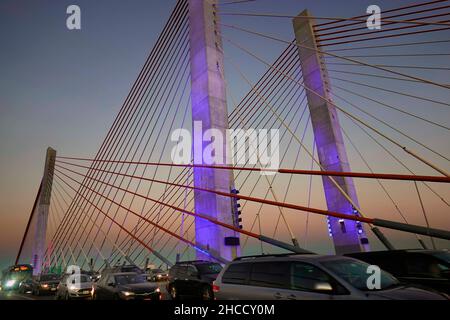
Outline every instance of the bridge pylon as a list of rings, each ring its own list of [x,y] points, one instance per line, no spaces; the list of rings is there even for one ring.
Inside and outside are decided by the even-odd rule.
[[[201,125],[200,131],[203,137],[206,131],[210,133],[212,128],[226,138],[226,131],[229,127],[223,62],[223,50],[218,15],[216,11],[217,0],[189,0],[190,46],[191,97],[192,107],[192,119],[193,127]],[[239,236],[237,232],[221,227],[216,224],[200,218],[195,218],[196,244],[214,255],[230,260],[240,253]],[[235,225],[231,199],[213,193],[195,190],[194,194],[195,204],[195,212],[208,216],[231,225]],[[197,168],[193,169],[195,187],[230,193],[234,188],[234,179],[232,170],[218,170],[210,168]],[[198,139],[194,136],[194,164],[213,164],[205,162],[203,150],[211,143]],[[197,252],[197,259],[213,260],[207,253]],[[224,151],[222,157],[217,164],[228,164],[227,155]],[[229,150],[226,144],[228,139],[222,139],[221,146],[222,150]]]
[[[347,172],[351,171],[348,160],[338,115],[336,109],[331,102],[331,87],[326,66],[323,55],[318,50],[318,44],[313,27],[314,21],[306,9],[293,19],[293,24],[300,61],[306,92],[320,165],[322,170],[331,171],[342,171]],[[337,254],[370,250],[368,241],[362,224],[356,221],[327,217],[330,235],[333,239],[335,250]],[[329,176],[323,176],[322,179],[328,210],[348,214],[358,214],[350,201],[343,195],[342,191],[346,193],[355,205],[359,207],[355,186],[351,177],[340,177],[334,179],[342,190],[338,189]]]
[[[35,275],[40,274],[43,262],[43,257],[46,246],[46,241],[47,227],[53,180],[56,152],[55,150],[49,147],[47,150],[46,155],[43,177],[42,178],[40,191],[38,197],[38,201],[34,209],[35,211],[31,213],[36,219],[32,252],[32,256],[33,274]]]

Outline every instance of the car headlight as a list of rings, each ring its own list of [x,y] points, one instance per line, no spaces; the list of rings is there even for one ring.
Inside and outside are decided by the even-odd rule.
[[[125,291],[121,291],[121,293],[125,296],[132,296],[136,293],[133,292]]]
[[[43,288],[47,288],[50,286],[47,284],[41,284],[41,287]]]
[[[12,287],[16,282],[16,280],[8,280],[5,285],[7,287]]]
[[[70,287],[69,285],[69,290],[76,290],[77,289],[76,286],[72,285]]]
[[[159,287],[155,289],[155,292],[160,293],[161,291]]]

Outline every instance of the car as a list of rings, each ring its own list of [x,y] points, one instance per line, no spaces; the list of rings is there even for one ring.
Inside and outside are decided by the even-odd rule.
[[[93,296],[91,294],[93,281],[92,281],[90,276],[86,274],[80,274],[79,278],[75,275],[66,274],[62,278],[58,284],[55,299],[60,300],[85,299],[89,299]]]
[[[409,250],[400,250],[378,251],[347,254],[346,255],[366,262],[370,264],[376,265],[392,274],[402,282],[409,284],[418,285],[434,289],[450,295],[450,252],[447,250],[437,250],[411,249]]]
[[[218,276],[213,285],[214,294],[217,299],[230,300],[349,300],[357,299],[370,300],[448,300],[445,295],[411,286],[404,286],[394,277],[383,270],[379,270],[379,286],[369,288],[368,282],[372,270],[370,265],[354,258],[339,256],[331,256],[311,254],[282,254],[280,255],[272,255],[254,256],[238,258],[229,263]]]
[[[167,289],[172,299],[176,300],[183,297],[188,297],[199,298],[203,300],[212,300],[214,296],[212,288],[212,284],[222,269],[222,266],[218,263],[202,260],[178,262],[169,270]]]
[[[161,300],[162,297],[160,289],[158,285],[148,282],[142,274],[130,272],[121,272],[119,273],[109,273],[101,277],[98,281],[93,284],[92,293],[92,298],[95,300]]]
[[[31,278],[27,278],[20,282],[19,287],[18,289],[19,293],[25,294],[26,293],[31,293],[33,289],[33,281]]]
[[[32,294],[38,296],[44,294],[52,294],[56,293],[57,288],[57,284],[58,286],[60,280],[60,276],[56,274],[42,274],[37,276],[36,275],[33,279],[32,284]]]
[[[118,273],[123,272],[121,273],[127,272],[131,272],[141,274],[145,273],[144,272],[144,271],[135,265],[119,265],[117,266],[104,268],[101,272],[100,277],[102,277],[107,274],[112,273]]]
[[[84,274],[90,277],[90,278],[92,282],[96,282],[100,277],[100,273],[99,272],[91,271],[82,271],[82,274]]]
[[[148,270],[147,277],[148,280],[151,281],[155,282],[160,281],[167,281],[168,279],[168,272],[158,268],[154,269],[152,269]]]

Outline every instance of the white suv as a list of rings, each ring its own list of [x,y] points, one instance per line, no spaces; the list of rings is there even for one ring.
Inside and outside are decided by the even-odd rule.
[[[283,255],[271,255],[243,257],[234,260],[221,271],[213,285],[214,294],[217,299],[236,300],[270,300],[274,299],[303,300],[313,299],[320,300],[338,299],[342,300],[353,299],[372,299],[427,300],[431,299],[443,300],[447,299],[445,295],[411,286],[403,286],[396,278],[384,271],[379,272],[379,288],[369,289],[368,278],[372,275],[370,265],[361,261],[352,258],[340,256],[327,256],[311,254],[285,254]]]

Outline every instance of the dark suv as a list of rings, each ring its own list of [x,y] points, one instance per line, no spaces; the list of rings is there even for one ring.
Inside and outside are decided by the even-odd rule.
[[[346,255],[363,261],[373,265],[377,265],[381,268],[391,273],[403,283],[425,286],[445,293],[450,294],[450,252],[446,250],[432,250],[412,249],[410,250],[400,250],[380,251],[346,254]]]
[[[194,261],[177,262],[169,271],[169,276],[167,289],[173,299],[176,300],[183,296],[199,298],[203,300],[213,300],[213,296],[212,283],[223,268],[220,264],[208,261],[200,260]]]

